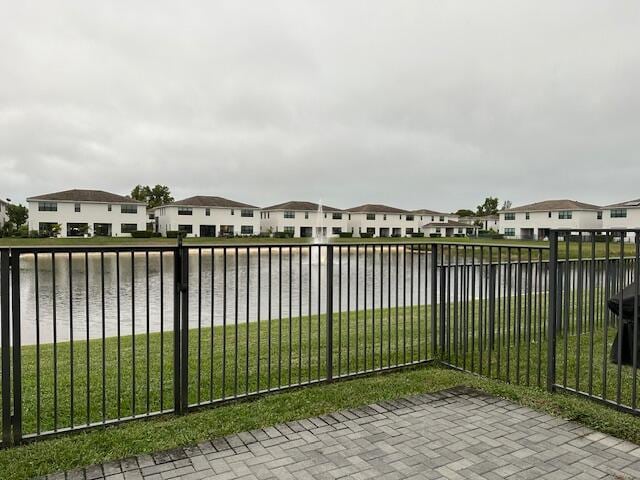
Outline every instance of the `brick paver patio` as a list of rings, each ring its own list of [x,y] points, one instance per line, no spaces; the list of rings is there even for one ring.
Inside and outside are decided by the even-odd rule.
[[[336,478],[433,479],[555,479],[640,478],[640,448],[636,445],[474,390],[460,388],[434,394],[426,394],[238,434],[167,452],[142,456],[67,473],[66,479],[152,480],[183,479],[332,479]],[[48,478],[66,478],[63,473]]]

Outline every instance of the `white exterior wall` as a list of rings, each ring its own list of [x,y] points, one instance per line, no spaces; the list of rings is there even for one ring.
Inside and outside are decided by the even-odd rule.
[[[640,229],[640,207],[619,207],[619,209],[626,209],[627,214],[627,218],[611,218],[611,208],[604,209],[603,213],[602,228],[607,229]],[[636,236],[632,233],[627,236],[627,241],[633,241]]]
[[[162,206],[154,209],[156,229],[162,236],[166,236],[167,231],[175,231],[179,230],[179,225],[192,225],[192,233],[186,235],[189,237],[200,237],[200,226],[215,226],[215,237],[220,236],[221,226],[233,226],[233,235],[241,235],[242,226],[250,226],[254,229],[252,234],[256,235],[260,233],[260,213],[259,209],[251,209],[220,207],[193,207],[171,206]],[[191,208],[192,215],[179,215],[178,211],[183,208]],[[252,217],[242,217],[242,210],[250,210],[254,213]],[[206,215],[206,209],[209,209],[210,215]]]
[[[420,231],[417,225],[421,222],[415,220],[415,214],[413,221],[406,221],[406,214],[388,213],[375,213],[375,220],[367,220],[368,213],[360,212],[350,212],[351,218],[348,223],[348,229],[353,232],[353,237],[359,237],[361,232],[365,233],[372,228],[374,229],[374,236],[378,237],[381,236],[381,228],[384,232],[388,231],[388,236],[392,235],[395,229],[399,229],[401,236],[406,236],[406,228],[413,228],[413,231]]]
[[[49,203],[57,203],[57,211],[39,211],[38,206],[42,201],[28,201],[29,215],[29,230],[39,231],[39,223],[57,223],[61,225],[60,237],[67,237],[67,223],[87,223],[89,227],[89,235],[93,235],[94,224],[98,223],[105,224],[111,224],[111,236],[130,236],[130,234],[121,232],[121,224],[137,224],[137,230],[146,230],[147,217],[145,204],[126,204],[137,206],[137,213],[121,213],[121,204],[115,203],[111,204],[105,203],[57,201],[45,201]],[[75,212],[75,203],[80,203],[80,212]],[[112,211],[108,212],[108,205],[112,205]]]
[[[548,211],[535,211],[529,212],[530,218],[526,220],[526,212],[515,212],[515,220],[506,220],[504,211],[499,213],[499,232],[506,236],[505,231],[510,228],[515,229],[514,235],[508,237],[513,238],[523,238],[527,237],[527,232],[533,230],[533,239],[542,239],[539,230],[558,229],[569,229],[573,230],[602,228],[603,221],[598,218],[598,212],[595,210],[572,210],[572,219],[559,219],[559,215],[560,211],[552,211],[550,217]]]
[[[473,236],[476,234],[479,227],[471,225],[466,226],[434,226],[424,227],[420,230],[424,233],[425,237],[429,237],[433,235],[438,235],[442,237],[452,237],[456,235],[464,235]]]
[[[342,219],[333,219],[333,212],[323,212],[323,217],[319,218],[319,213],[315,211],[287,210],[288,212],[293,211],[296,218],[284,218],[285,210],[261,210],[260,228],[263,233],[271,232],[272,233],[285,231],[285,227],[294,227],[294,237],[301,237],[301,228],[306,227],[311,228],[314,234],[317,228],[321,227],[325,229],[325,235],[328,237],[338,236],[338,233],[333,233],[333,228],[339,228],[341,232],[349,232],[349,212],[335,212],[341,214]]]
[[[5,224],[8,219],[7,214],[7,210],[8,204],[2,201],[0,201],[0,227],[1,227]]]

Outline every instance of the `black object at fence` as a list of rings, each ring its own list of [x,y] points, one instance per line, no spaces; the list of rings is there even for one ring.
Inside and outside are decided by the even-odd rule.
[[[265,244],[142,246],[0,248],[0,307],[2,359],[2,428],[4,445],[172,412],[184,413],[188,410],[282,390],[437,361],[447,366],[514,383],[578,392],[606,400],[612,385],[622,389],[615,404],[635,412],[635,366],[633,370],[633,391],[627,395],[625,377],[597,392],[611,367],[600,351],[614,320],[606,309],[606,298],[638,277],[638,253],[614,258],[615,242],[596,242],[595,233],[578,244],[552,231],[551,246],[430,242],[408,243]]]
[[[614,315],[621,317],[622,326],[620,333],[616,333],[610,352],[610,360],[615,363],[621,363],[624,365],[633,365],[638,356],[637,351],[634,355],[634,349],[639,347],[637,339],[634,339],[634,333],[639,334],[637,323],[640,318],[637,306],[638,304],[638,285],[636,280],[608,300],[608,307]]]

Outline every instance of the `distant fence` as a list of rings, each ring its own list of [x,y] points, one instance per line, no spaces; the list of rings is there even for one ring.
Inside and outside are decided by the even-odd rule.
[[[171,412],[178,413],[262,394],[437,361],[454,368],[518,384],[576,392],[636,413],[636,368],[611,363],[606,355],[615,329],[628,328],[605,308],[607,299],[638,278],[638,243],[621,249],[609,231],[611,241],[597,242],[592,231],[583,233],[582,242],[558,241],[559,232],[552,232],[550,247],[521,245],[441,242],[389,243],[178,245],[173,246],[35,247],[0,249],[0,298],[2,361],[2,421],[3,445]]]

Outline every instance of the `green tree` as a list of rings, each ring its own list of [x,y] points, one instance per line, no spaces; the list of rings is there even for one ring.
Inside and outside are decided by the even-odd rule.
[[[132,190],[131,195],[132,198],[139,201],[145,202],[149,208],[155,207],[173,202],[174,198],[171,194],[169,187],[164,185],[157,184],[153,187],[146,185],[138,185]]]
[[[478,205],[477,210],[477,214],[481,216],[488,215],[494,215],[498,213],[498,209],[499,199],[496,197],[486,197],[482,205]]]
[[[459,209],[459,210],[455,212],[455,215],[462,217],[474,216],[475,214],[475,212],[471,210],[467,209]]]
[[[28,219],[28,208],[20,204],[17,205],[11,204],[7,206],[7,212],[8,220],[18,229],[22,226],[26,224]]]

